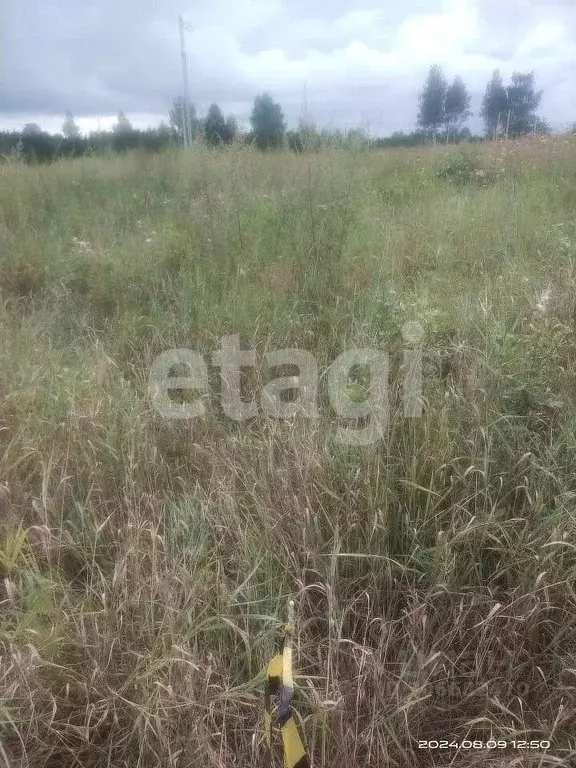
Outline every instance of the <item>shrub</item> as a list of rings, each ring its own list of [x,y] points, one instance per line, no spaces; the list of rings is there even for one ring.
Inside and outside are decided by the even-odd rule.
[[[443,159],[437,172],[438,177],[459,185],[474,184],[478,184],[482,186],[492,183],[497,179],[497,175],[492,169],[486,168],[483,164],[481,159],[476,153],[469,150],[462,150],[456,153],[451,153]]]

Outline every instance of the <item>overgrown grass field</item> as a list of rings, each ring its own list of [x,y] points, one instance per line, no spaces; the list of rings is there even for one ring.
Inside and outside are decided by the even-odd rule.
[[[297,606],[295,705],[314,766],[573,766],[576,755],[576,139],[556,137],[460,148],[435,147],[381,152],[352,148],[305,154],[261,154],[243,147],[71,161],[45,166],[0,165],[0,762],[11,768],[212,768],[281,765],[281,753],[267,751],[261,726],[263,674],[290,597]],[[258,359],[243,381],[247,398],[268,380],[264,352],[293,346],[313,352],[323,373],[346,347],[373,347],[390,352],[391,418],[385,437],[376,446],[346,447],[329,438],[336,419],[320,386],[320,420],[256,418],[241,424],[225,418],[219,406],[216,376],[207,417],[193,422],[163,420],[148,398],[148,375],[156,355],[176,347],[211,354],[223,334],[237,334]],[[410,320],[424,327],[423,417],[407,419],[401,405],[404,324]],[[419,748],[418,740],[500,740],[507,748]],[[551,747],[520,748],[517,743],[545,740]]]

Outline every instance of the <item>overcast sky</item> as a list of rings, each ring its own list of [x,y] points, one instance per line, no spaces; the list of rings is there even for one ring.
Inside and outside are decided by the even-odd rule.
[[[111,125],[118,110],[123,110],[136,126],[154,125],[166,117],[172,100],[181,90],[181,62],[179,54],[178,14],[193,26],[186,34],[192,98],[203,113],[213,100],[244,122],[248,120],[255,94],[266,89],[282,104],[289,124],[294,125],[307,102],[309,112],[321,125],[332,127],[367,126],[376,134],[413,129],[417,110],[417,97],[431,63],[443,65],[447,77],[462,74],[472,94],[474,112],[478,112],[485,85],[495,67],[507,77],[514,71],[535,70],[538,87],[545,89],[541,112],[556,128],[576,122],[576,0],[37,0],[0,0],[2,18],[0,30],[0,129],[13,129],[32,121],[51,131],[59,131],[65,110],[71,109],[83,131]]]

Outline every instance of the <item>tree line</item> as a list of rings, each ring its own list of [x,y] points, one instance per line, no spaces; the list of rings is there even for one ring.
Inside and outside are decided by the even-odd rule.
[[[311,121],[302,118],[296,130],[288,130],[281,105],[268,93],[259,94],[255,100],[250,118],[251,130],[242,133],[234,115],[225,116],[216,102],[210,106],[205,117],[199,118],[195,105],[181,97],[174,99],[168,115],[168,122],[162,122],[159,127],[142,130],[135,129],[123,112],[119,112],[113,130],[92,132],[83,137],[71,112],[67,112],[59,135],[45,132],[35,123],[27,123],[21,131],[0,132],[0,157],[20,157],[29,162],[46,162],[56,158],[140,149],[153,152],[183,143],[187,125],[192,141],[212,147],[223,146],[240,141],[263,150],[285,147],[299,152],[328,145],[344,145],[354,142],[378,147],[389,146],[414,146],[430,141],[452,141],[492,139],[502,136],[513,138],[533,132],[549,132],[548,124],[537,114],[544,92],[536,90],[534,73],[514,73],[507,85],[497,69],[487,84],[479,115],[484,123],[484,136],[474,136],[467,125],[471,112],[471,96],[462,78],[458,76],[449,84],[440,66],[434,65],[430,69],[420,95],[416,129],[412,132],[397,132],[386,138],[371,139],[361,130],[339,131],[320,129]]]
[[[198,117],[195,105],[181,97],[175,98],[169,112],[169,122],[162,121],[158,127],[141,130],[134,128],[121,110],[111,131],[92,131],[88,136],[83,136],[72,113],[67,110],[60,134],[51,134],[42,130],[37,123],[27,123],[21,131],[0,132],[0,159],[20,158],[27,162],[48,162],[59,157],[68,157],[112,152],[117,153],[135,149],[156,152],[168,147],[181,145],[187,125],[192,141],[205,143],[209,147],[226,146],[237,140],[264,149],[278,148],[288,142],[291,147],[294,143],[287,129],[281,106],[267,92],[256,96],[250,121],[252,130],[241,134],[236,118],[232,115],[225,117],[220,107],[215,103],[210,106],[204,118]]]
[[[502,136],[513,138],[532,133],[546,133],[550,130],[548,124],[537,114],[544,92],[536,90],[534,72],[523,73],[515,72],[506,86],[499,70],[495,70],[486,87],[479,116],[483,119],[485,137],[490,139]],[[441,68],[435,64],[430,70],[419,99],[418,126],[431,139],[449,138],[467,137],[466,122],[474,114],[470,111],[471,97],[463,80],[458,76],[449,84]]]

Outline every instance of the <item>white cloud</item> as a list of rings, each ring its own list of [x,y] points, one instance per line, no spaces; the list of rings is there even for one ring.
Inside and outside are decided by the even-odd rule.
[[[456,55],[461,55],[465,49],[467,44],[479,37],[479,13],[477,7],[469,0],[445,0],[441,13],[410,16],[403,22],[398,31],[396,46],[403,56],[441,63],[448,62]]]
[[[385,131],[412,128],[415,118],[418,93],[430,64],[442,64],[448,77],[461,74],[474,94],[476,107],[493,68],[500,68],[506,78],[514,71],[536,70],[538,86],[546,88],[542,112],[564,123],[576,119],[567,96],[576,61],[576,7],[571,0],[408,0],[387,8],[378,0],[316,0],[315,4],[297,0],[225,0],[179,5],[175,1],[136,0],[103,0],[89,7],[67,0],[45,0],[43,18],[38,21],[31,8],[38,0],[23,0],[12,8],[4,73],[7,86],[4,111],[0,105],[0,128],[22,115],[37,115],[34,121],[61,125],[63,112],[68,108],[93,127],[95,114],[112,115],[123,108],[135,124],[159,122],[181,87],[177,15],[181,12],[194,26],[187,36],[192,96],[204,110],[213,100],[246,121],[256,93],[267,88],[283,105],[291,123],[300,115],[305,85],[310,107],[320,121],[334,120],[351,124],[366,116]],[[153,118],[135,117],[147,113]]]
[[[530,55],[548,51],[550,52],[558,50],[557,46],[563,46],[567,44],[566,29],[562,23],[555,21],[549,21],[538,24],[520,44],[518,47],[517,52],[522,55]]]

